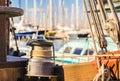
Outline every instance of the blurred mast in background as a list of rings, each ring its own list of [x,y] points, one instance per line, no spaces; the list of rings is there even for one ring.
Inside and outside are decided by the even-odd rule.
[[[25,6],[26,11],[25,14],[25,24],[28,24],[28,0],[25,0],[26,5]]]
[[[76,20],[76,24],[75,27],[76,25],[76,30],[80,29],[79,28],[79,2],[78,1],[80,0],[76,0],[76,18],[75,22]]]
[[[75,15],[74,11],[75,7],[74,9],[74,4],[72,2],[71,11],[71,26],[74,27],[75,27]]]
[[[39,27],[42,28],[43,26],[43,9],[42,8],[43,0],[40,0],[40,17],[39,21],[40,19],[39,23]]]
[[[34,7],[33,18],[33,25],[36,26],[36,0],[34,0],[33,4],[34,2]]]
[[[49,30],[53,30],[54,24],[54,20],[53,15],[54,17],[53,8],[53,0],[48,0],[50,1],[49,4],[49,9],[50,7],[49,12]]]

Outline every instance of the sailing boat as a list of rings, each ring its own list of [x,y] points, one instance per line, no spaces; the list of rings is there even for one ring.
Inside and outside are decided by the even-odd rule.
[[[70,40],[67,42],[62,46],[55,52],[56,58],[55,57],[56,62],[60,62],[58,63],[62,62],[64,64],[73,64],[85,62],[89,62],[94,60],[95,59],[94,57],[96,53],[95,54],[94,46],[92,40],[92,38],[86,37],[78,39]],[[116,43],[109,37],[105,37],[105,38],[107,41],[107,50],[109,51],[113,51],[118,50]],[[102,49],[98,46],[99,44],[97,43],[99,43],[97,39],[95,39],[95,43],[97,48],[97,50],[100,54],[103,50],[100,50]]]
[[[113,5],[113,4],[112,0],[106,0],[108,3],[109,8],[113,17],[114,22],[109,22],[112,23],[117,24],[117,27],[113,25],[110,25],[111,28],[115,28],[115,30],[109,30],[111,33],[117,39],[115,40],[114,40],[118,46],[118,50],[114,51],[109,51],[107,47],[108,47],[107,44],[103,30],[103,26],[105,26],[106,22],[108,25],[107,20],[108,20],[107,18],[106,11],[104,7],[103,0],[83,0],[84,10],[88,21],[89,27],[91,31],[92,40],[94,45],[95,46],[93,46],[96,51],[95,50],[95,55],[92,55],[96,58],[91,62],[86,62],[78,64],[64,65],[61,67],[58,66],[56,70],[57,70],[56,74],[58,75],[58,78],[63,77],[64,80],[61,79],[60,81],[77,81],[75,80],[84,81],[120,81],[120,64],[119,62],[120,58],[120,53],[119,46],[118,42],[120,42],[119,38],[120,34],[120,29],[119,31],[120,23],[120,22],[116,13],[115,8]],[[97,35],[96,39],[97,38],[99,42],[98,43],[102,51],[103,50],[105,50],[100,53],[98,53],[97,48],[95,41],[95,36],[94,38],[92,27],[93,23],[90,22],[90,18],[94,22],[95,30]],[[63,76],[59,76],[59,74],[64,74]],[[100,7],[98,8],[97,9],[97,4]],[[109,37],[112,37],[110,36],[112,35],[108,34]],[[86,9],[89,8],[89,11]],[[90,13],[90,14],[87,13],[91,12]],[[61,70],[58,69],[62,68],[61,69]],[[118,34],[113,34],[116,33]],[[70,57],[65,57],[68,58]],[[100,18],[101,20],[99,20]],[[102,22],[100,21],[102,20]]]
[[[107,41],[106,41],[104,36],[102,24],[106,24],[106,22],[103,22],[107,20],[106,9],[105,11],[104,5],[102,0],[96,0],[96,2],[93,0],[83,0],[84,8],[89,25],[89,26],[91,30],[91,35],[93,36],[93,32],[91,28],[92,27],[91,25],[90,18],[91,16],[92,20],[94,23],[96,30],[96,32],[98,36],[97,35],[100,45],[100,46],[103,51],[103,49],[106,50],[102,53],[98,54],[97,49],[96,52],[96,56],[95,54],[96,59],[92,62],[81,64],[80,67],[82,67],[87,68],[86,70],[84,69],[85,74],[87,72],[92,72],[90,76],[91,77],[88,77],[84,75],[82,78],[82,80],[87,81],[85,80],[89,78],[89,81],[91,80],[96,81],[118,81],[120,80],[119,71],[120,71],[119,66],[120,68],[119,63],[120,50],[119,49],[115,51],[111,51],[111,52],[107,50]],[[120,26],[120,22],[116,13],[115,8],[113,4],[112,0],[107,0],[108,4],[109,7],[113,16],[113,20],[115,20],[115,23],[116,24],[118,25],[116,29],[113,24],[112,26],[111,24],[112,29],[113,28],[115,28],[115,29],[115,30],[111,30],[112,34],[113,35],[116,37],[117,40],[115,41],[117,45],[119,40],[120,43],[119,37],[120,35],[119,31],[120,32],[119,28]],[[103,21],[102,23],[100,19],[98,18],[100,18],[99,11],[102,17],[102,21]],[[88,14],[87,8],[88,8],[89,6],[90,14],[89,16]],[[114,33],[116,30],[117,35],[116,34],[114,35]],[[99,8],[97,10],[97,6],[98,4]],[[94,41],[94,37],[91,38],[93,38],[93,43]],[[89,69],[88,67],[87,69],[88,65],[90,66]],[[96,46],[93,48],[96,49]],[[107,34],[110,36],[112,35]],[[110,23],[114,23],[114,22],[112,22]],[[96,3],[97,1],[97,5]]]

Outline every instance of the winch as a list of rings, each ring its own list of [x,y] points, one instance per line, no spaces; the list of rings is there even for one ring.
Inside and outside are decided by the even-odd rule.
[[[34,75],[52,75],[52,73],[53,69],[51,69],[55,66],[54,59],[54,47],[52,42],[47,40],[42,40],[36,39],[38,40],[30,40],[32,41],[28,42],[28,45],[32,47],[31,54],[31,58],[29,60],[27,70],[27,75],[31,75],[29,76]]]

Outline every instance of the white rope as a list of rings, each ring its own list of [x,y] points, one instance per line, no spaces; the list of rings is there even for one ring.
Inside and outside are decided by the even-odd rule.
[[[93,81],[99,81],[101,79],[103,81],[110,81],[111,77],[110,75],[110,71],[109,68],[105,68],[105,67],[102,63],[102,65],[99,70],[99,73],[94,77]],[[105,75],[105,73],[106,71],[108,75],[106,79]]]

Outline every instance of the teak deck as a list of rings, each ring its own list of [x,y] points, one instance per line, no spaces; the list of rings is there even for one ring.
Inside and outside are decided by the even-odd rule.
[[[10,56],[8,56],[7,59],[9,61],[5,62],[1,62],[0,65],[0,81],[20,81],[18,80],[23,81],[24,79],[26,69],[25,68],[27,64],[27,59],[22,59],[18,57]]]

